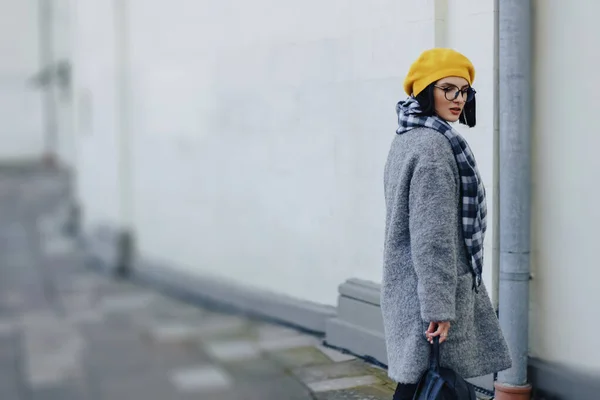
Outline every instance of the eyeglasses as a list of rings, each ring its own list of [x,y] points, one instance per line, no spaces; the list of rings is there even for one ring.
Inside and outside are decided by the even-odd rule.
[[[476,93],[476,92],[473,88],[469,87],[465,89],[460,89],[454,86],[447,87],[435,86],[437,88],[441,89],[444,93],[446,100],[451,101],[455,101],[461,94],[463,99],[466,103],[472,101]]]

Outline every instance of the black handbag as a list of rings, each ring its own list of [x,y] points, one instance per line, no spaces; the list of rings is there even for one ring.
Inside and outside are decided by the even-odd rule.
[[[474,388],[465,380],[450,368],[440,367],[440,348],[439,337],[435,337],[431,346],[430,363],[428,370],[425,371],[419,381],[417,387],[413,400],[477,400]]]

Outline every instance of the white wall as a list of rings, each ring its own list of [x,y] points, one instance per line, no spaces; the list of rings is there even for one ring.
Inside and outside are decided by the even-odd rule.
[[[595,117],[598,113],[598,94],[600,90],[597,66],[600,62],[600,27],[596,22],[596,17],[600,12],[600,3],[591,1],[565,2],[557,0],[539,1],[535,5],[534,96],[534,169],[533,192],[534,279],[532,283],[531,352],[534,356],[600,373],[600,359],[593,333],[600,331],[598,305],[600,301],[600,263],[598,257],[598,228],[600,224],[600,189],[598,148],[600,143]]]
[[[447,14],[439,1],[309,1],[301,2],[264,0],[258,1],[172,1],[167,8],[163,2],[130,0],[132,61],[133,207],[136,235],[142,255],[169,261],[175,266],[199,274],[211,274],[244,284],[335,305],[338,285],[350,276],[380,282],[384,216],[382,170],[396,126],[395,103],[403,97],[402,83],[409,66],[420,52],[435,45],[451,45],[471,56],[479,71],[475,82],[480,94],[479,128],[469,133],[493,199],[493,54],[493,1],[449,0]],[[488,285],[492,252],[488,251]],[[487,244],[491,251],[493,241],[491,229]]]
[[[29,81],[39,70],[38,4],[38,0],[0,0],[0,143],[0,161],[26,161],[40,158],[44,150],[42,101],[39,90],[30,84]]]

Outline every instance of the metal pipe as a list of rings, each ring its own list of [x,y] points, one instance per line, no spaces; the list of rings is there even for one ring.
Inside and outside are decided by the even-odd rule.
[[[499,48],[499,211],[499,244],[500,248],[499,261],[499,319],[513,359],[513,367],[498,374],[498,383],[505,386],[527,387],[530,259],[531,135],[531,0],[499,0],[498,44]]]
[[[78,13],[79,5],[79,1],[70,1],[68,11],[69,15],[70,39],[70,63],[71,63],[69,92],[70,104],[70,115],[71,153],[72,164],[70,170],[71,176],[70,183],[71,187],[69,192],[70,196],[69,210],[65,228],[70,235],[77,236],[81,227],[80,188],[80,160],[79,156],[80,126],[80,109],[79,74],[79,17]]]
[[[120,276],[125,276],[129,274],[131,268],[133,249],[133,199],[131,155],[132,136],[131,131],[131,86],[130,61],[129,0],[114,0],[115,35],[116,81],[116,112],[118,123],[117,133],[118,147],[119,210],[120,230],[117,244],[118,250],[118,258],[115,272]]]
[[[129,18],[128,14],[129,0],[114,0],[115,21],[116,35],[115,33],[116,67],[116,112],[118,124],[117,132],[118,144],[118,161],[120,202],[120,215],[121,223],[125,229],[131,228],[131,186],[130,177],[131,173],[130,158],[131,133],[130,126],[130,93],[129,24]]]

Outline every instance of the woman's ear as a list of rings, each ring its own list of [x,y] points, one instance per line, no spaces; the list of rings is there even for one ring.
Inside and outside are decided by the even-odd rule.
[[[476,100],[474,96],[473,99],[465,104],[459,120],[460,123],[468,126],[469,127],[474,127],[476,124]]]

